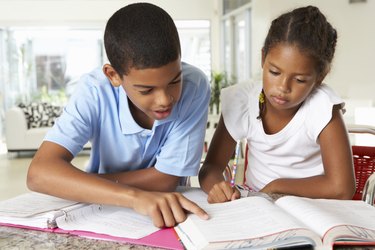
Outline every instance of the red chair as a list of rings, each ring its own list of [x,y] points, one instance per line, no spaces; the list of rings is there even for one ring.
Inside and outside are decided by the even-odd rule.
[[[375,180],[375,146],[366,146],[352,145],[353,159],[356,181],[356,192],[353,197],[354,200],[362,200],[374,206]],[[349,125],[348,130],[349,133],[359,133],[370,134],[375,136],[375,127],[370,126],[356,125]]]
[[[352,145],[353,159],[356,181],[356,192],[353,197],[353,200],[362,200],[369,204],[374,205],[375,203],[375,146],[366,146]],[[359,133],[370,134],[375,136],[375,127],[371,126],[359,125],[348,125],[348,133]],[[245,171],[248,165],[248,146],[246,144],[244,165]],[[247,181],[244,177],[244,183]]]

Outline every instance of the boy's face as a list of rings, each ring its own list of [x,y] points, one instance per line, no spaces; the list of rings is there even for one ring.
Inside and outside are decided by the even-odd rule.
[[[131,68],[128,74],[120,78],[117,73],[111,73],[106,70],[108,66],[113,69],[110,65],[104,66],[103,70],[110,79],[114,86],[122,86],[126,92],[131,103],[129,104],[133,117],[138,123],[140,125],[146,128],[150,128],[155,120],[161,120],[166,118],[171,114],[173,106],[179,101],[181,95],[182,85],[182,74],[180,57],[177,60],[158,68],[137,69]]]

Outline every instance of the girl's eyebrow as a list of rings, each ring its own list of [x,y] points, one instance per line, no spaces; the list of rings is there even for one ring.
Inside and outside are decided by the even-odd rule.
[[[303,76],[307,76],[307,77],[312,75],[310,73],[296,72],[293,74]],[[281,68],[271,62],[268,63],[273,67],[277,68],[279,71],[280,69]]]
[[[268,62],[270,65],[276,68],[280,68],[278,66],[271,62]]]
[[[148,89],[156,87],[153,85],[147,85],[139,84],[135,84],[132,86],[139,88],[143,88]],[[180,70],[177,74],[168,84],[172,83],[178,79],[181,75],[182,74],[182,70]]]

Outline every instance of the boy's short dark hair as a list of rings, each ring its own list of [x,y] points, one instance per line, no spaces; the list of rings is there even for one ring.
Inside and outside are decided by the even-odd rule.
[[[173,20],[168,13],[158,6],[148,3],[134,3],[126,6],[120,9],[113,14],[108,21],[105,30],[104,41],[107,57],[112,66],[120,76],[128,74],[130,68],[143,69],[160,67],[176,60],[181,54],[180,43],[177,30]]]

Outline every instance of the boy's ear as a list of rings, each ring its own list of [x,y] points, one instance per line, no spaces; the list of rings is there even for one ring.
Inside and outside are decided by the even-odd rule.
[[[122,79],[115,69],[109,64],[105,64],[103,67],[103,72],[107,77],[110,80],[111,84],[115,87],[117,87],[121,86],[122,82]]]

